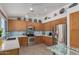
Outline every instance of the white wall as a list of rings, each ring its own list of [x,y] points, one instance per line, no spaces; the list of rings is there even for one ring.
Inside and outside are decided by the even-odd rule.
[[[0,9],[4,14],[7,18],[8,20],[8,15],[7,14],[2,7],[1,5],[0,8]]]
[[[48,21],[53,21],[60,18],[68,16],[67,15],[67,10],[69,5],[72,5],[70,4],[66,5],[55,11],[46,15],[47,16],[52,18],[50,19],[44,20],[45,15],[42,19],[43,19],[43,23],[50,22]],[[61,14],[59,14],[59,11],[63,8],[65,8],[65,13]],[[54,13],[58,14],[56,15],[58,16],[54,16]]]

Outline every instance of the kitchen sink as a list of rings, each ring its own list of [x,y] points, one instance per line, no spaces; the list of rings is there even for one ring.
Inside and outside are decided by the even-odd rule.
[[[16,38],[9,38],[6,40],[16,40]]]

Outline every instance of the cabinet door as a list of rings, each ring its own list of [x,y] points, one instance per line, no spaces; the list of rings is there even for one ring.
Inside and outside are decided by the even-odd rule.
[[[79,12],[75,12],[75,13],[70,14],[70,26],[71,30],[79,30]]]
[[[25,21],[17,20],[10,20],[9,19],[8,24],[9,31],[25,31],[26,29],[26,22]]]
[[[43,43],[43,37],[41,36],[36,36],[35,38],[35,42],[38,44]]]
[[[70,46],[73,48],[79,48],[79,31],[75,30],[77,31],[74,30],[71,30],[70,37]]]
[[[43,31],[45,28],[44,29],[44,24],[43,23],[39,23],[39,31]]]
[[[44,43],[47,45],[53,45],[53,39],[50,37],[45,37],[47,36],[43,37]]]
[[[70,14],[70,46],[73,48],[79,48],[79,12],[75,12],[75,13]]]
[[[19,41],[20,46],[27,46],[28,44],[28,38],[26,37],[21,37],[20,36]]]
[[[36,31],[40,30],[39,29],[39,23],[33,23]]]
[[[45,23],[44,27],[45,25],[45,30],[49,31],[53,29],[52,28],[51,22],[49,22]]]

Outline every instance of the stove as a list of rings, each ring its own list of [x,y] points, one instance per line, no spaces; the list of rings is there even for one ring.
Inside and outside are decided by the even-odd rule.
[[[32,37],[28,37],[28,46],[31,46],[35,44],[35,37],[34,36]]]

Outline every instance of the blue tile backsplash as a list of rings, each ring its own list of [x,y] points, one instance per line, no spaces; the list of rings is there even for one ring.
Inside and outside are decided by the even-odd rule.
[[[10,32],[10,36],[15,36],[24,35],[22,34],[26,32],[24,31],[19,31],[21,32],[15,31],[14,32]]]
[[[34,31],[34,35],[37,36],[45,35],[49,36],[49,34],[50,32],[53,33],[52,31]],[[11,32],[10,31],[9,36],[17,36],[24,35],[22,34],[27,32],[25,31],[13,31],[15,32]]]

